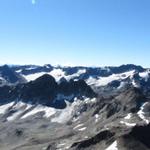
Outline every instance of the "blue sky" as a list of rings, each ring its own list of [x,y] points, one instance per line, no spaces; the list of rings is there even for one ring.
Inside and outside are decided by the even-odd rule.
[[[117,65],[132,63],[142,65],[145,67],[150,67],[149,61],[150,51],[150,0],[1,0],[0,3],[0,64],[10,63],[11,64],[46,64],[77,65],[100,66]]]

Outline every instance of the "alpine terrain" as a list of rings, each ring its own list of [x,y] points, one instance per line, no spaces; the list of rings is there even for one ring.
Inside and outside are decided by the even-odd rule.
[[[0,150],[150,150],[150,69],[130,64],[117,67],[72,67],[52,66],[48,64],[43,66],[31,65],[26,65],[22,66],[16,65],[6,65],[0,66]]]

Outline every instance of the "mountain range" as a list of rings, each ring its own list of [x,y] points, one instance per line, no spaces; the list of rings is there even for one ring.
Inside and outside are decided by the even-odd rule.
[[[124,65],[117,67],[82,67],[84,66],[71,67],[53,66],[49,64],[43,66],[33,65],[6,65],[0,66],[0,150],[84,150],[150,150],[150,123],[150,69],[131,64]]]

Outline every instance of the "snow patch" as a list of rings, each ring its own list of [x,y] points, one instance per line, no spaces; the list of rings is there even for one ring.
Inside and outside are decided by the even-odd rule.
[[[7,121],[12,121],[16,119],[22,112],[23,114],[23,110],[18,110],[18,111],[12,114],[11,116],[7,117]]]
[[[82,74],[86,73],[86,71],[87,70],[83,69],[78,70],[78,72],[74,74],[70,75],[65,75],[65,73],[62,69],[58,69],[54,68],[52,71],[48,72],[41,72],[27,75],[23,75],[22,73],[22,75],[28,82],[31,81],[35,80],[36,79],[45,74],[48,74],[54,77],[57,83],[58,82],[59,82],[61,78],[65,78],[68,82],[71,78],[72,79],[76,77],[78,77]]]
[[[113,74],[107,77],[99,77],[98,79],[91,77],[89,79],[88,78],[86,82],[88,83],[86,84],[99,86],[104,86],[111,82],[115,80],[119,80],[129,78],[127,77],[133,76],[133,75],[135,71],[133,70],[131,71],[119,74]]]
[[[43,75],[47,73],[45,72],[40,72],[38,73],[31,74],[27,75],[22,75],[28,82],[31,81],[32,81],[40,77],[40,76],[44,76]]]
[[[140,86],[135,82],[135,81],[133,78],[132,85],[137,88]]]
[[[87,127],[84,127],[77,130],[82,131],[83,131],[87,129]]]
[[[95,122],[97,123],[99,119],[99,115],[97,114],[95,114]]]
[[[20,101],[21,102],[19,102],[14,105],[13,106],[11,110],[15,111],[14,112],[13,114],[8,117],[7,116],[7,121],[12,121],[18,118],[19,116],[20,115],[25,111],[33,106],[29,105],[31,104],[27,104]]]
[[[149,78],[149,74],[150,72],[148,71],[144,71],[146,72],[139,73],[139,76],[145,79],[145,82],[147,82]]]
[[[14,71],[18,73],[22,72],[22,69],[20,69],[18,70]]]
[[[80,76],[81,75],[86,73],[86,69],[82,69],[78,70],[78,72],[71,75],[64,76],[64,79],[65,77],[67,81],[68,81],[72,79]]]
[[[65,72],[61,69],[53,69],[49,74],[54,77],[57,82],[63,77],[65,77]]]
[[[95,98],[90,99],[92,98],[85,98],[84,101],[86,104],[91,103],[96,103],[97,99]]]
[[[132,115],[130,112],[126,117],[123,118],[127,120],[131,119]]]
[[[118,150],[117,145],[117,141],[116,141],[113,143],[106,149],[104,150]]]
[[[146,119],[144,115],[145,115],[144,110],[145,105],[147,105],[149,103],[147,102],[145,103],[141,106],[140,111],[137,112],[139,113],[137,113],[140,118],[147,124],[149,124],[149,120]]]
[[[0,114],[5,114],[8,109],[13,106],[15,102],[10,102],[12,103],[5,104],[0,106]]]
[[[77,129],[78,128],[84,126],[84,124],[78,124],[78,125],[73,128],[73,129]]]
[[[127,126],[132,127],[136,126],[136,123],[130,123],[122,121],[120,121],[121,124],[125,124]]]
[[[73,112],[74,114],[75,108],[76,106],[80,105],[81,101],[79,100],[77,101],[72,102],[74,103],[70,103],[66,101],[65,101],[67,105],[67,107],[65,109],[61,110],[59,110],[59,115],[56,117],[51,119],[52,122],[63,123],[67,122],[69,120],[73,117]]]
[[[118,88],[116,89],[120,89],[124,87],[125,86],[125,82],[121,82]]]
[[[33,67],[25,68],[25,70],[32,70],[38,68],[35,66],[31,66]]]
[[[21,119],[24,119],[28,117],[36,114],[40,112],[44,112],[44,114],[45,112],[44,117],[48,118],[57,112],[56,111],[54,108],[48,107],[47,106],[37,105],[37,106],[23,116],[22,115]]]

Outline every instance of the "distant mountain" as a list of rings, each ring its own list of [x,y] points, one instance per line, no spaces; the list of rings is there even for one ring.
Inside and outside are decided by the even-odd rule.
[[[21,83],[26,81],[25,78],[14,71],[13,72],[13,68],[12,70],[8,65],[3,65],[5,66],[0,66],[0,80],[1,80],[0,84],[8,84]]]

